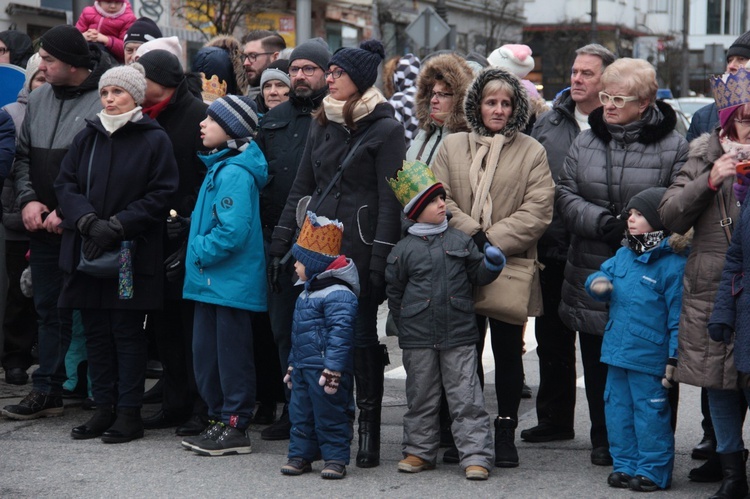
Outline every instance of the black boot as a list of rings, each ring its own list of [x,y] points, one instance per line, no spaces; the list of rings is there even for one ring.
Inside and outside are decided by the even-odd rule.
[[[495,431],[495,467],[507,468],[516,467],[519,465],[519,459],[516,447],[514,442],[515,438],[515,430],[517,426],[517,422],[510,418],[498,417],[494,420]]]
[[[355,348],[354,369],[356,388],[356,404],[360,411],[359,416],[359,447],[356,459],[356,466],[362,468],[371,468],[379,465],[380,449],[380,431],[384,376],[384,366],[386,365],[387,351],[383,344],[366,348]]]
[[[104,443],[124,443],[144,437],[144,429],[140,413],[140,408],[125,407],[127,408],[117,408],[117,417],[113,425],[102,434],[101,439]]]
[[[723,481],[719,490],[709,499],[728,499],[743,498],[747,496],[748,492],[748,484],[746,474],[745,458],[744,451],[739,451],[731,453],[718,455],[721,462],[723,477]]]
[[[715,451],[701,466],[691,469],[688,475],[689,480],[696,482],[720,482],[723,478],[722,467],[720,459],[718,454]]]
[[[107,429],[111,427],[115,420],[116,416],[112,405],[106,406],[99,406],[93,416],[86,422],[82,425],[74,427],[71,431],[71,437],[74,439],[87,439],[96,438],[102,435]]]

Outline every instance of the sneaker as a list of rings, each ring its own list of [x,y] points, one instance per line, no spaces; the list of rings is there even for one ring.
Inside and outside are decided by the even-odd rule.
[[[17,404],[5,406],[0,412],[3,415],[11,419],[20,420],[29,420],[44,417],[50,417],[61,416],[64,410],[62,397],[42,393],[38,391],[32,391]]]
[[[617,488],[629,488],[629,483],[632,477],[624,472],[612,472],[608,477],[607,482],[610,487]]]
[[[312,471],[311,463],[301,458],[296,457],[290,458],[286,464],[280,470],[282,474],[292,476],[298,476]]]
[[[188,436],[182,440],[181,445],[188,450],[193,450],[202,443],[207,440],[214,441],[223,433],[224,428],[224,424],[213,420],[209,420],[209,424],[201,433],[196,436]]]
[[[346,475],[346,468],[344,464],[339,461],[326,461],[323,469],[321,472],[321,478],[326,479],[343,479]]]
[[[466,468],[465,471],[466,478],[469,480],[487,480],[489,475],[489,471],[485,468],[481,466],[477,465],[471,465]]]
[[[194,446],[192,450],[200,455],[213,456],[219,456],[251,453],[251,443],[245,431],[234,427],[225,425],[222,434],[215,440],[206,439]]]
[[[398,463],[398,470],[403,472],[412,473],[416,473],[427,470],[431,470],[435,468],[435,465],[414,455],[408,455]]]
[[[270,441],[277,440],[286,440],[290,439],[291,424],[288,412],[288,408],[285,406],[281,416],[277,421],[261,431],[261,439]]]

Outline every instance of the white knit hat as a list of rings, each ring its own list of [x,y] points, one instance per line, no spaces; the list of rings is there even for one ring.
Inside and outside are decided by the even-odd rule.
[[[38,72],[41,60],[39,53],[34,53],[28,60],[25,72],[25,79],[24,86],[30,93],[31,89],[31,84],[34,78]]]
[[[515,75],[520,79],[524,79],[534,68],[534,60],[532,56],[532,50],[527,45],[511,44],[506,44],[496,49],[488,56],[488,60],[491,66],[497,67],[506,70]]]
[[[145,97],[146,85],[145,71],[142,64],[134,63],[126,66],[117,66],[105,72],[100,79],[99,84],[99,91],[106,86],[116,86],[121,88],[128,92],[133,98],[137,106],[141,105]]]
[[[147,52],[154,50],[165,50],[175,55],[180,62],[182,68],[184,69],[184,64],[182,63],[183,57],[183,51],[178,37],[174,36],[159,38],[144,43],[137,48],[135,55],[135,59],[136,61]]]

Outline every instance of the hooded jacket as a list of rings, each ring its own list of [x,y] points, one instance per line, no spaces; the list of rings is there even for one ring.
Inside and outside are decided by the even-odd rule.
[[[33,55],[34,51],[31,38],[26,34],[19,31],[12,30],[0,31],[0,40],[10,51],[10,63],[25,69],[29,58]]]
[[[727,235],[719,221],[725,218],[718,205],[722,204],[727,217],[734,221],[727,228],[731,231],[736,229],[740,214],[740,207],[734,195],[732,184],[735,176],[727,178],[716,193],[708,187],[708,176],[714,162],[724,153],[719,141],[718,130],[709,134],[705,134],[691,142],[688,160],[678,173],[662,199],[659,212],[662,221],[669,230],[678,233],[685,233],[693,227],[694,232],[691,251],[685,268],[683,302],[679,328],[679,345],[676,378],[679,382],[713,389],[737,389],[737,374],[734,364],[734,353],[735,345],[712,341],[707,333],[707,325],[713,309],[729,243]]]
[[[403,124],[405,133],[406,147],[409,147],[418,130],[418,122],[415,111],[415,100],[416,88],[415,83],[420,70],[420,61],[418,57],[410,53],[405,55],[398,61],[397,66],[393,75],[394,91],[393,95],[387,101],[393,106],[395,118]]]
[[[209,40],[196,54],[193,60],[192,67],[193,71],[205,73],[207,78],[216,75],[227,84],[227,94],[242,95],[246,93],[248,85],[246,73],[242,63],[242,51],[240,42],[234,36],[220,35]]]
[[[483,230],[491,244],[500,248],[508,256],[516,256],[534,260],[537,256],[536,243],[548,226],[552,218],[554,187],[544,148],[534,139],[522,133],[527,123],[529,110],[526,91],[516,77],[501,69],[487,68],[476,78],[468,91],[465,102],[466,119],[473,131],[452,134],[445,138],[432,166],[435,176],[442,182],[447,194],[446,201],[447,208],[453,215],[450,225],[471,236]],[[499,133],[506,137],[487,195],[492,199],[492,212],[489,229],[484,230],[482,224],[470,215],[477,185],[472,185],[469,173],[479,138],[493,136],[481,120],[481,95],[486,84],[495,79],[503,80],[513,89],[513,111],[505,126]],[[534,279],[529,305],[530,316],[542,314],[541,290],[539,279]],[[504,297],[496,296],[498,303]]]
[[[598,108],[589,115],[590,130],[580,133],[573,143],[564,162],[557,188],[555,206],[571,235],[571,244],[566,265],[560,309],[560,318],[570,329],[602,336],[608,317],[606,306],[588,296],[583,286],[588,275],[598,270],[602,263],[615,253],[601,238],[604,225],[622,212],[632,197],[649,187],[670,185],[687,158],[688,146],[684,138],[675,131],[676,115],[668,104],[657,101],[654,106],[649,106],[641,119],[623,126],[606,124],[603,117],[603,108]],[[608,154],[611,159],[611,173],[608,174]]]
[[[406,156],[407,160],[419,160],[426,163],[431,164],[444,137],[455,132],[469,132],[469,127],[465,117],[464,100],[468,88],[474,78],[473,72],[464,59],[453,53],[439,55],[429,59],[423,66],[417,79],[416,92],[416,115],[419,125],[419,131],[408,149]],[[452,107],[445,121],[441,125],[431,118],[431,95],[436,81],[442,81],[449,87],[454,95]]]
[[[256,143],[252,140],[243,151],[227,148],[199,155],[208,169],[192,215],[185,264],[184,298],[200,302],[258,312],[267,311],[265,260],[259,213],[259,193],[267,181],[267,163]]]

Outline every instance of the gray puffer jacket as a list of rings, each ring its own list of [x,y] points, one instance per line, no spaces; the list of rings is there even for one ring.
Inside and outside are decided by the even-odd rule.
[[[589,297],[584,288],[585,279],[616,252],[601,240],[603,226],[614,217],[620,214],[632,197],[647,188],[655,186],[669,186],[688,157],[688,145],[684,138],[674,131],[677,116],[668,104],[656,102],[655,106],[647,108],[641,119],[624,126],[607,124],[603,118],[603,108],[598,108],[589,115],[590,130],[582,132],[573,143],[565,160],[557,186],[555,207],[571,234],[571,244],[568,256],[559,312],[562,320],[570,329],[602,336],[608,317],[606,305]],[[609,169],[607,158],[608,151],[612,160]]]

